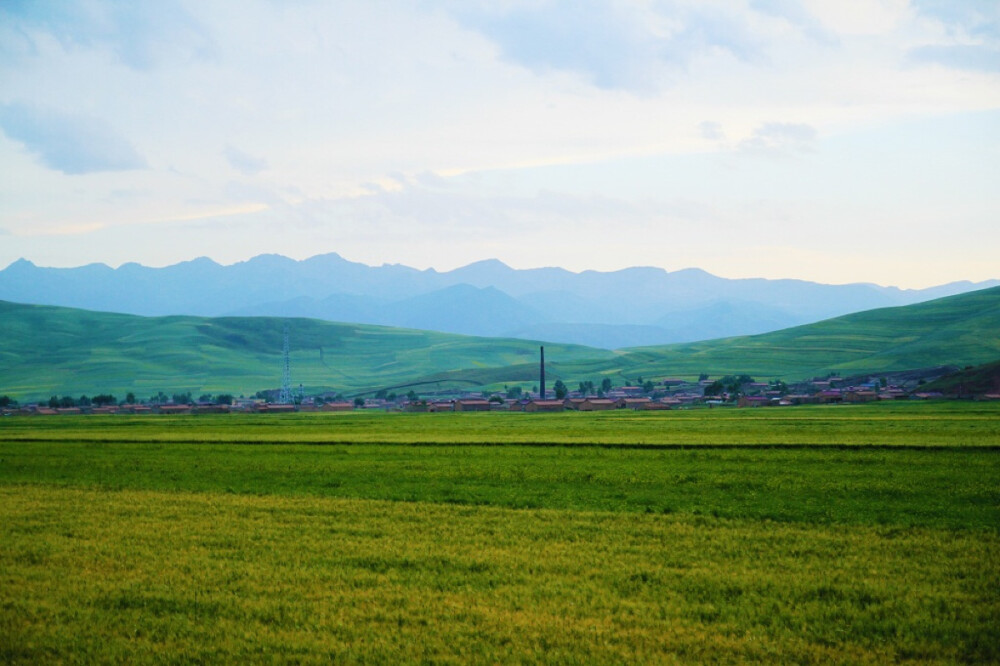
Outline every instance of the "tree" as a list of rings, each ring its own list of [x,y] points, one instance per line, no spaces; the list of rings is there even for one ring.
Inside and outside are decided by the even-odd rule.
[[[407,400],[411,403],[415,403],[419,401],[419,397],[414,390],[410,390],[407,394]]]
[[[133,392],[128,392],[125,398],[125,403],[128,404],[135,404],[136,400],[135,396]]]
[[[6,395],[2,395],[4,396],[0,396],[0,407],[8,407],[17,405],[17,401],[13,399]]]
[[[716,380],[704,388],[703,394],[706,396],[716,396],[723,392],[725,388],[724,383],[720,380]]]
[[[564,384],[562,380],[556,380],[554,387],[555,398],[558,400],[561,400],[565,398],[568,392],[566,385]]]
[[[199,404],[200,403],[208,403],[212,402],[212,395],[210,394],[202,394],[198,399]]]
[[[504,403],[504,399],[499,395],[494,394],[489,397],[488,401],[492,403],[502,404]]]
[[[600,387],[601,392],[606,394],[611,390],[612,386],[612,382],[610,378],[606,377],[602,379]]]
[[[62,396],[59,401],[59,406],[65,408],[70,408],[76,406],[76,401],[70,396]]]
[[[521,396],[523,392],[522,388],[519,386],[515,386],[508,389],[506,393],[506,398],[509,400],[518,400]]]
[[[81,395],[78,401],[78,405],[82,407],[89,407],[92,402],[89,397],[85,395]]]
[[[215,403],[221,405],[232,405],[234,401],[233,395],[229,394],[219,394],[216,398]]]
[[[643,392],[647,394],[652,393],[655,388],[655,384],[652,380],[648,380],[642,384],[642,388]]]
[[[54,395],[49,398],[48,405],[51,408],[57,408],[61,405],[58,396]]]
[[[191,404],[192,400],[191,392],[184,393],[177,393],[173,394],[172,398],[174,404]]]
[[[595,393],[593,381],[587,380],[579,383],[579,391],[581,395],[585,397],[586,395]]]
[[[735,399],[744,393],[743,389],[743,385],[754,382],[754,379],[748,375],[744,374],[739,376],[727,375],[707,386],[704,391],[704,395],[719,395],[722,393],[728,393],[730,399]]]
[[[353,402],[355,408],[360,408],[364,407],[365,403],[365,402],[364,398],[360,397],[356,397]]]
[[[699,382],[707,380],[710,376],[706,373],[701,373],[699,376]]]
[[[117,403],[117,401],[113,395],[107,394],[99,394],[94,396],[91,400],[94,405],[98,406],[113,405]]]

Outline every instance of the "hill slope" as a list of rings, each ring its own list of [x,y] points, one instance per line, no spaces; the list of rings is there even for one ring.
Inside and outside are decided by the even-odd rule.
[[[834,373],[842,376],[916,369],[947,365],[962,366],[986,363],[1000,358],[1000,288],[996,287],[913,305],[873,310],[761,335],[718,339],[692,343],[626,349],[616,356],[584,361],[547,356],[559,376],[573,381],[611,377],[616,385],[634,381],[638,378],[695,377],[703,372],[715,377],[725,374],[747,373],[759,379],[780,378],[793,381]],[[462,371],[445,375],[457,379],[466,376]]]
[[[994,362],[960,370],[925,385],[921,390],[928,391],[939,391],[947,395],[960,396],[991,394],[1000,394],[1000,360]]]
[[[143,398],[158,391],[227,392],[248,394],[279,386],[284,323],[289,323],[293,383],[303,383],[308,391],[331,390],[348,392],[407,384],[417,378],[463,369],[470,377],[457,379],[458,386],[479,382],[476,369],[490,369],[491,377],[514,374],[529,379],[537,375],[538,343],[520,340],[478,338],[424,331],[299,319],[257,318],[143,317],[46,306],[24,305],[0,301],[0,393],[23,398],[37,398],[60,394],[111,392],[120,397],[130,390]],[[546,344],[548,353],[567,360],[606,360],[615,354],[593,348]]]
[[[283,323],[290,323],[292,378],[309,390],[366,391],[383,387],[476,387],[509,383],[533,385],[537,377],[537,342],[498,338],[476,338],[434,332],[303,319],[164,317],[151,318],[41,306],[20,305],[0,301],[0,391],[20,398],[49,396],[54,393],[134,392],[143,397],[159,390],[172,391],[251,393],[279,385]],[[546,343],[550,382],[560,378],[569,383],[611,377],[616,385],[643,378],[744,373],[760,378],[802,379],[831,372],[847,375],[947,365],[975,365],[1000,359],[1000,288],[993,288],[909,306],[874,310],[762,335],[612,352],[588,347]]]
[[[873,310],[761,335],[714,340],[696,343],[634,349],[619,360],[625,372],[646,368],[644,375],[743,372],[760,377],[800,378],[832,372],[844,374],[908,369],[941,365],[963,365],[983,363],[1000,358],[1000,288],[996,287],[913,305]]]

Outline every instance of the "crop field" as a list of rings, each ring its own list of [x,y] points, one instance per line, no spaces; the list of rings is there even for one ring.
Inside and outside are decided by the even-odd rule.
[[[341,414],[12,418],[0,420],[0,662],[54,662],[329,661],[382,663],[559,662],[987,663],[1000,661],[1000,406],[949,403],[757,410],[710,410],[645,414]]]

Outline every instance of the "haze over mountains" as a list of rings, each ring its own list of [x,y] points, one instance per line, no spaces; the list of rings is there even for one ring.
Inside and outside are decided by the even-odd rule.
[[[587,345],[609,349],[690,341],[767,332],[868,309],[910,304],[998,285],[1000,280],[953,283],[915,291],[869,284],[827,285],[798,280],[724,279],[695,268],[676,271],[639,267],[610,272],[587,271],[576,273],[560,268],[514,269],[496,260],[483,261],[450,271],[420,270],[400,265],[371,266],[349,261],[332,252],[299,261],[276,255],[264,255],[225,267],[205,257],[157,269],[130,263],[115,269],[100,263],[74,268],[44,268],[22,259],[0,271],[0,300],[144,315],[255,316],[308,317],[333,321],[386,325],[492,337],[510,337]]]

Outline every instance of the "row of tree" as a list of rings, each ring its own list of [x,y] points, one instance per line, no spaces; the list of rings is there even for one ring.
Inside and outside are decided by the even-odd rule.
[[[121,402],[112,394],[100,394],[90,397],[82,395],[78,398],[66,395],[62,396],[52,395],[48,401],[48,406],[52,408],[95,407],[123,404],[136,404],[140,402],[156,405],[172,403],[182,405],[188,405],[196,403],[190,392],[182,393],[175,393],[171,397],[160,391],[145,401],[137,400],[135,393],[129,392]],[[198,398],[197,403],[206,403],[232,405],[235,398],[230,394],[203,394]],[[1,402],[0,406],[8,406]]]

